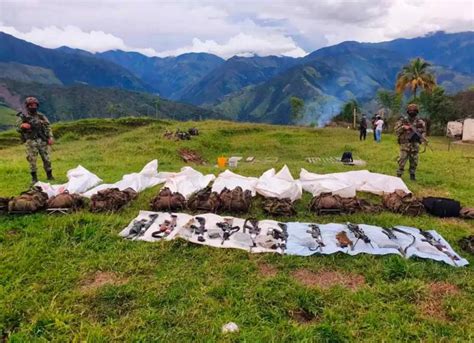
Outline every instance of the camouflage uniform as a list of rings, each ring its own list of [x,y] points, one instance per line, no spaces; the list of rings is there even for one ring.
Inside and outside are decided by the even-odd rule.
[[[38,153],[41,156],[44,168],[48,175],[50,175],[52,170],[48,140],[53,138],[52,132],[49,121],[44,115],[39,113],[31,114],[27,112],[26,114],[22,113],[18,115],[19,117],[17,121],[17,130],[20,132],[22,140],[25,144],[27,157],[27,161],[29,162],[31,174],[36,173],[37,169],[36,165]],[[20,127],[24,123],[28,123],[32,126],[30,130],[26,130]]]
[[[411,141],[411,139],[413,134],[412,130],[407,130],[402,126],[407,125],[412,125],[424,138],[426,131],[426,126],[425,122],[421,119],[415,116],[415,117],[404,119],[399,119],[395,125],[395,132],[398,137],[398,142],[400,146],[400,155],[398,161],[399,167],[397,171],[397,176],[401,176],[403,174],[406,162],[409,161],[409,168],[410,176],[414,179],[415,174],[418,163],[418,158],[420,142]]]

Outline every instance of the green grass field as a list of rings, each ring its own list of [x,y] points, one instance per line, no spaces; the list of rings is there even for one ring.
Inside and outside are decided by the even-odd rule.
[[[159,191],[157,187],[143,192],[131,206],[116,214],[92,214],[85,211],[66,216],[33,215],[0,217],[0,340],[23,341],[159,341],[163,342],[210,341],[286,342],[405,341],[473,341],[474,277],[472,265],[462,268],[454,268],[442,263],[419,259],[406,260],[396,256],[342,255],[296,257],[267,254],[254,255],[241,251],[197,246],[181,240],[153,244],[125,241],[117,235],[136,215],[140,209],[148,209],[149,200]],[[58,138],[52,156],[57,182],[66,182],[66,171],[80,164],[109,182],[119,180],[123,174],[138,171],[150,160],[158,158],[160,171],[177,171],[184,165],[177,153],[178,148],[187,147],[199,151],[210,163],[205,166],[192,166],[203,172],[219,173],[214,164],[219,155],[254,156],[258,159],[277,157],[278,163],[242,163],[234,171],[244,175],[257,176],[271,167],[280,168],[286,163],[296,178],[301,168],[322,173],[352,170],[357,168],[333,164],[316,165],[307,163],[304,158],[340,156],[344,150],[352,150],[356,157],[367,161],[367,170],[394,175],[396,168],[397,147],[394,135],[384,135],[382,143],[377,145],[370,139],[359,143],[357,132],[345,129],[317,129],[211,121],[191,123],[123,119],[116,121],[96,120],[54,125]],[[456,198],[466,205],[474,206],[474,159],[474,146],[455,146],[449,151],[445,138],[431,138],[432,149],[421,155],[417,183],[405,181],[417,196],[436,195]],[[457,219],[440,219],[426,215],[413,218],[385,212],[376,215],[362,214],[317,217],[307,211],[310,194],[297,203],[298,215],[290,219],[323,223],[347,221],[379,225],[405,225],[438,230],[462,256],[474,264],[474,257],[462,252],[457,244],[459,238],[474,233],[474,222]],[[27,188],[30,180],[23,146],[17,145],[12,132],[0,134],[0,141],[9,146],[0,149],[0,196],[15,195]],[[201,129],[201,135],[189,141],[168,141],[161,137],[165,129],[186,128],[194,125]],[[239,325],[241,332],[224,335],[221,326],[231,320]],[[261,199],[257,199],[251,213],[262,219]]]

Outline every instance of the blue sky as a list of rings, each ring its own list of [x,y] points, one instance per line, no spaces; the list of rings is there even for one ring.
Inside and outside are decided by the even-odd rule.
[[[226,58],[236,55],[281,55],[299,57],[325,46],[348,40],[375,42],[404,37],[409,38],[440,30],[451,32],[474,30],[474,0],[320,0],[316,1],[302,0],[264,0],[164,1],[84,0],[80,1],[24,0],[0,0],[0,30],[42,46],[54,48],[64,45],[93,52],[117,49],[140,52],[150,56],[167,56],[190,52],[210,52]]]

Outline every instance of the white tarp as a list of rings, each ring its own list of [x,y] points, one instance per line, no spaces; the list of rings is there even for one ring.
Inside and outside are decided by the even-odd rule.
[[[376,173],[372,173],[366,170],[344,172],[340,173],[324,174],[318,174],[309,172],[305,169],[301,169],[300,176],[300,181],[304,190],[309,192],[316,196],[324,192],[332,192],[340,195],[344,197],[350,197],[355,196],[355,191],[367,192],[379,195],[386,193],[391,193],[397,190],[402,190],[408,194],[410,191],[402,179],[394,176]]]
[[[206,187],[209,183],[215,179],[215,176],[211,174],[205,175],[197,171],[190,167],[183,167],[180,172],[176,173],[170,172],[163,172],[159,173],[159,177],[165,181],[164,187],[168,188],[173,192],[180,192],[187,200],[190,196],[190,195]]]
[[[259,178],[251,177],[246,177],[232,172],[227,170],[222,173],[218,175],[214,182],[212,187],[212,191],[219,193],[225,188],[232,190],[239,186],[244,190],[249,190],[252,192],[252,196],[256,196],[256,186]]]
[[[72,169],[67,172],[68,182],[64,184],[58,185],[52,185],[48,183],[38,182],[34,185],[41,187],[43,191],[47,193],[50,198],[66,191],[70,193],[83,193],[101,183],[102,181],[98,176],[92,173],[85,168],[80,165],[73,169]]]
[[[133,188],[136,192],[140,192],[146,189],[154,186],[165,181],[162,177],[160,177],[157,171],[158,167],[158,160],[153,160],[144,166],[144,168],[138,173],[133,173],[124,175],[122,179],[114,184],[102,184],[90,190],[82,195],[86,197],[90,197],[100,191],[105,189],[112,188],[118,188],[119,190],[123,190],[127,188]]]
[[[265,220],[259,221],[258,226],[260,232],[252,236],[248,230],[243,230],[244,220],[240,218],[224,217],[210,213],[194,216],[183,213],[177,213],[177,225],[168,235],[161,238],[155,238],[151,235],[155,232],[159,233],[160,225],[166,221],[171,221],[171,213],[140,211],[139,215],[125,228],[120,232],[120,236],[133,240],[139,240],[151,242],[162,240],[171,240],[179,237],[191,242],[221,248],[233,248],[242,249],[254,253],[270,252],[290,255],[307,256],[318,254],[326,255],[340,252],[352,255],[363,253],[377,255],[396,254],[406,258],[414,256],[443,262],[458,267],[469,265],[468,261],[457,254],[443,237],[433,230],[427,231],[434,237],[435,245],[428,243],[418,228],[398,226],[392,231],[394,238],[390,239],[380,227],[370,225],[360,224],[359,227],[369,239],[368,244],[356,237],[346,224],[316,224],[320,230],[323,246],[319,246],[312,236],[309,223],[290,222],[286,223],[288,236],[286,240],[276,240],[280,243],[276,246],[266,244],[271,237],[270,232],[274,230],[279,230],[278,222],[271,220]],[[140,220],[151,223],[149,215],[158,215],[154,222],[138,236],[129,233],[136,223],[140,228]],[[229,219],[233,220],[231,226],[236,229],[228,238],[224,239],[223,231],[216,224]],[[343,231],[352,242],[352,246],[342,248],[338,243],[336,235]],[[190,220],[193,225],[199,227],[196,217],[205,217],[205,232],[199,233],[189,226]]]
[[[281,199],[288,198],[292,201],[294,201],[301,198],[302,194],[302,187],[299,181],[294,179],[286,165],[277,173],[274,168],[273,168],[265,172],[258,180],[256,187],[256,192],[266,197],[275,197]]]
[[[474,119],[469,119],[469,118],[464,120],[463,126],[462,141],[465,142],[474,142]]]

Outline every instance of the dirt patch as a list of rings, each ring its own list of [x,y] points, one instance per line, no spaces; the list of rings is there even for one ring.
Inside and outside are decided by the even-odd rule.
[[[304,309],[299,308],[301,309],[294,310],[290,310],[288,313],[289,315],[292,319],[300,324],[310,324],[319,321],[319,318],[313,314]]]
[[[424,317],[430,318],[434,318],[443,321],[447,321],[450,319],[444,309],[443,304],[444,299],[448,296],[459,294],[460,292],[459,288],[455,285],[445,282],[437,282],[429,284],[429,293],[428,297],[421,301],[418,306]]]
[[[20,233],[19,231],[15,229],[12,229],[7,231],[7,236],[14,237],[12,236],[16,236]]]
[[[274,277],[277,275],[278,271],[278,269],[272,265],[263,263],[264,264],[260,264],[258,267],[260,274],[264,276],[265,277]]]
[[[115,273],[109,272],[98,271],[81,282],[80,288],[82,292],[86,292],[95,290],[106,285],[119,285],[124,284],[129,280],[122,278],[118,277]]]
[[[316,273],[305,269],[299,269],[292,273],[292,275],[297,281],[306,286],[311,287],[316,287],[326,289],[339,285],[348,288],[352,290],[356,290],[360,287],[365,284],[365,280],[364,276],[358,274],[350,273],[345,273],[337,271],[321,271]]]

